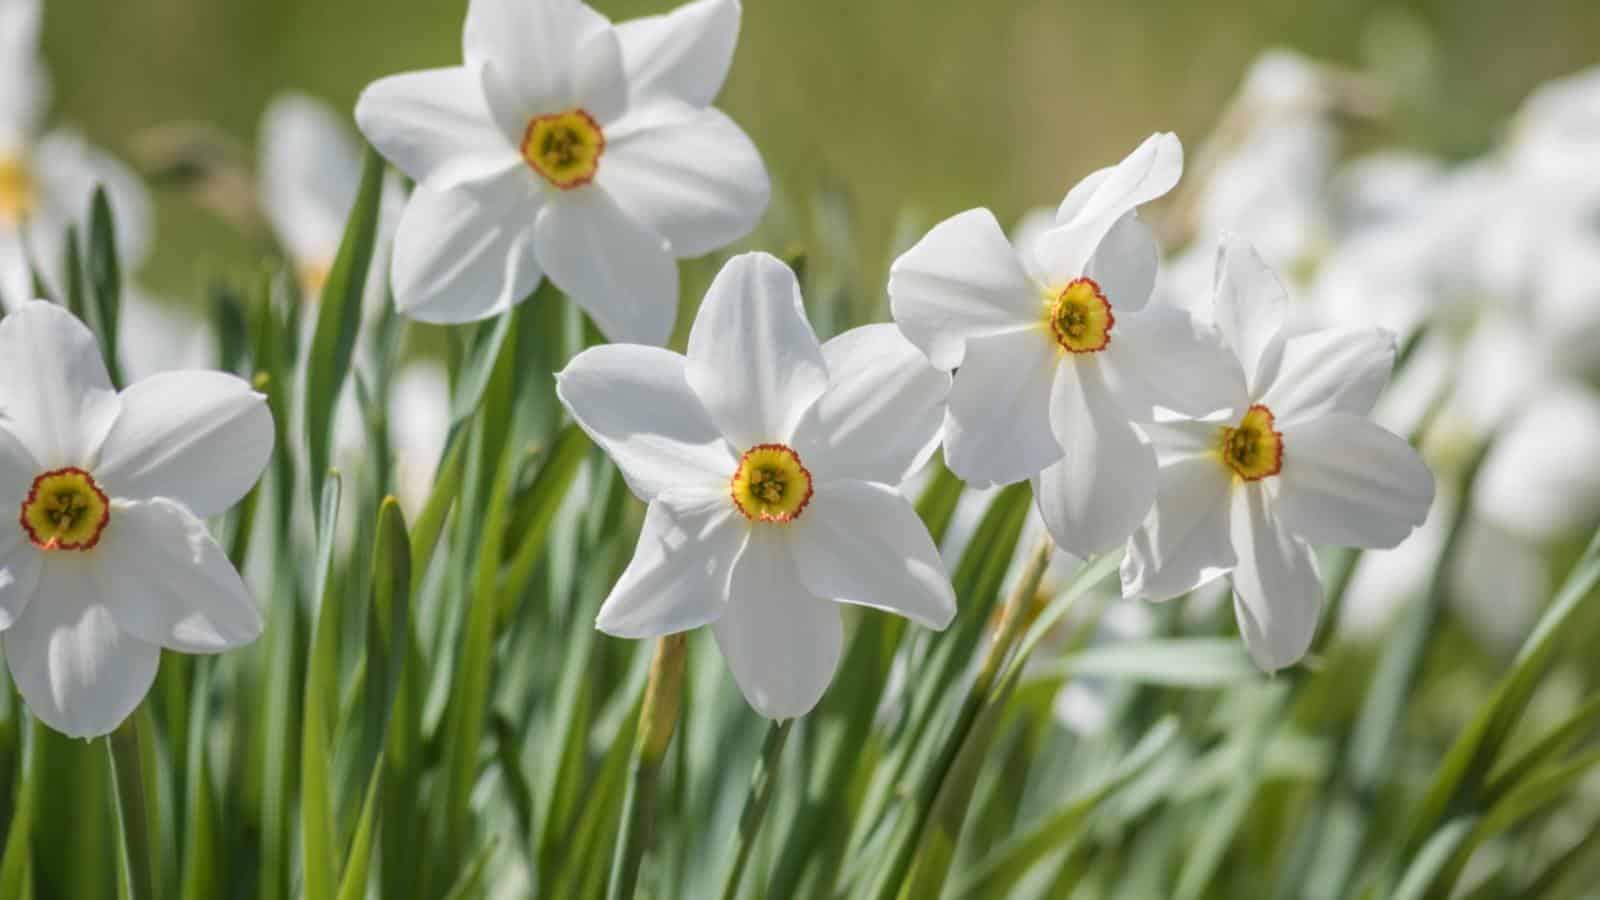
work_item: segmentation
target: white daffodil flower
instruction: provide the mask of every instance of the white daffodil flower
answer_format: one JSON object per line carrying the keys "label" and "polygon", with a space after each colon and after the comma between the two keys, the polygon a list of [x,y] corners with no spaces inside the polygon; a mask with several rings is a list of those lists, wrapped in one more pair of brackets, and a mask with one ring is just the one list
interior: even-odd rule
{"label": "white daffodil flower", "polygon": [[194,371],[158,374],[117,393],[107,375],[94,336],[61,307],[36,300],[0,320],[0,507],[19,511],[0,528],[0,631],[11,676],[35,716],[70,737],[92,737],[108,733],[131,714],[153,683],[162,649],[208,654],[249,643],[259,635],[263,622],[242,580],[201,519],[227,511],[252,488],[265,467],[273,447],[273,422],[264,398],[243,381],[225,373]]}
{"label": "white daffodil flower", "polygon": [[771,186],[756,147],[730,119],[711,106],[731,63],[740,20],[738,0],[699,0],[673,12],[616,25],[578,0],[472,0],[465,25],[464,65],[393,76],[370,85],[357,103],[356,118],[369,141],[418,184],[399,222],[392,272],[397,305],[408,316],[430,322],[462,322],[494,316],[529,296],[545,275],[586,310],[611,340],[662,345],[669,338],[675,320],[678,283],[674,258],[701,255],[746,236],[766,209]]}
{"label": "white daffodil flower", "polygon": [[1283,328],[1288,298],[1275,275],[1248,244],[1226,240],[1220,253],[1214,299],[1216,322],[1237,357],[1238,389],[1224,415],[1145,426],[1161,461],[1154,511],[1129,542],[1122,572],[1124,594],[1159,600],[1179,595],[1231,571],[1238,622],[1251,655],[1263,670],[1273,671],[1297,662],[1309,648],[1324,596],[1312,543],[1381,548],[1396,546],[1425,520],[1434,495],[1434,476],[1411,445],[1367,419],[1393,364],[1394,338],[1382,330],[1329,330],[1286,339]]}
{"label": "white daffodil flower", "polygon": [[598,628],[618,637],[653,637],[713,624],[718,643],[744,695],[758,712],[775,720],[801,716],[815,706],[834,674],[842,646],[842,621],[834,600],[895,612],[931,628],[944,629],[956,613],[953,590],[936,548],[909,500],[892,487],[925,462],[936,445],[950,378],[933,367],[889,324],[856,328],[820,345],[803,311],[798,281],[786,265],[768,254],[754,253],[733,258],[712,282],[693,326],[686,356],[641,345],[604,345],[582,352],[558,377],[558,396],[576,420],[612,457],[635,494],[649,504],[637,551],[599,613]]}
{"label": "white daffodil flower", "polygon": [[899,329],[940,369],[956,371],[945,424],[945,458],[954,474],[979,487],[1031,478],[1041,516],[1060,547],[1083,558],[1114,548],[1132,533],[1154,501],[1156,457],[1132,423],[1167,414],[1201,415],[1210,399],[1227,393],[1232,371],[1216,332],[1175,307],[1148,306],[1160,254],[1154,237],[1135,214],[1136,207],[1171,190],[1182,171],[1182,148],[1174,135],[1154,134],[1118,165],[1093,173],[1072,189],[1058,209],[1053,230],[1027,238],[1031,253],[1013,247],[988,209],[971,209],[939,224],[893,264],[888,292]]}
{"label": "white daffodil flower", "polygon": [[0,300],[17,305],[33,295],[30,257],[48,287],[59,293],[65,282],[62,274],[67,226],[85,230],[95,185],[104,186],[113,214],[119,256],[125,271],[137,270],[149,252],[154,223],[151,200],[143,184],[131,170],[72,131],[62,130],[39,135],[49,98],[48,73],[37,53],[41,6],[38,0],[0,0]]}

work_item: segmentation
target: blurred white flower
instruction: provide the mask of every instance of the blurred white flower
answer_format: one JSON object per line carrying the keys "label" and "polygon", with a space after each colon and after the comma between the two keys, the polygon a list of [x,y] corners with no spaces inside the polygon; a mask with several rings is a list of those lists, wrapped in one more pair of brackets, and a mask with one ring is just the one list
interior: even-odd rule
{"label": "blurred white flower", "polygon": [[85,230],[95,185],[104,186],[113,212],[119,254],[124,272],[136,271],[148,253],[154,228],[152,207],[146,188],[127,167],[71,131],[61,130],[41,136],[40,129],[49,97],[48,75],[37,49],[42,8],[38,0],[0,0],[0,300],[17,305],[33,295],[29,259],[37,266],[47,287],[59,294],[65,282],[62,275],[67,227]]}
{"label": "blurred white flower", "polygon": [[1391,548],[1425,520],[1434,492],[1433,475],[1410,445],[1367,419],[1393,363],[1393,336],[1375,329],[1320,332],[1287,339],[1282,331],[1288,298],[1274,273],[1247,243],[1228,242],[1218,257],[1215,320],[1237,357],[1240,378],[1228,412],[1209,418],[1144,426],[1160,457],[1160,480],[1154,511],[1129,543],[1121,575],[1125,594],[1153,599],[1176,597],[1231,570],[1240,629],[1256,663],[1268,672],[1293,664],[1308,650],[1320,613],[1324,593],[1311,544]]}
{"label": "blurred white flower", "polygon": [[1511,419],[1486,458],[1474,487],[1476,510],[1493,525],[1535,542],[1549,542],[1595,526],[1600,517],[1600,468],[1594,464],[1600,457],[1600,397],[1588,386],[1570,381],[1543,385],[1521,411]]}
{"label": "blurred white flower", "polygon": [[653,637],[711,624],[736,680],[754,709],[775,720],[802,716],[817,703],[836,670],[842,644],[842,621],[834,600],[896,612],[930,628],[944,629],[955,613],[955,597],[937,550],[909,500],[892,487],[925,462],[935,447],[950,378],[935,369],[889,324],[853,329],[821,346],[806,319],[797,280],[780,260],[755,252],[731,259],[711,285],[694,323],[686,356],[642,345],[606,345],[583,351],[558,377],[558,396],[580,425],[613,458],[633,492],[650,505],[635,556],[599,612],[598,628],[619,637]]}
{"label": "blurred white flower", "polygon": [[[335,260],[359,185],[361,160],[358,146],[343,116],[325,102],[304,94],[289,92],[275,97],[262,117],[260,141],[259,188],[265,213],[282,248],[289,256],[305,298],[317,300]],[[365,288],[365,308],[369,316],[382,301],[388,258],[385,251],[404,200],[400,186],[392,179],[386,179],[380,214],[378,246],[382,255],[375,258]]]}
{"label": "blurred white flower", "polygon": [[675,11],[615,26],[579,0],[472,0],[464,31],[465,65],[388,77],[368,87],[357,104],[356,117],[367,138],[418,184],[399,222],[392,273],[397,306],[413,319],[458,323],[492,316],[527,298],[545,275],[583,307],[611,340],[664,344],[675,322],[677,294],[676,258],[702,255],[747,235],[766,208],[771,187],[756,147],[730,119],[709,105],[720,89],[732,59],[741,14],[738,0],[699,0]]}
{"label": "blurred white flower", "polygon": [[443,451],[450,422],[450,391],[447,371],[434,361],[417,361],[404,366],[394,377],[389,404],[389,429],[395,467],[395,493],[409,521],[416,521],[432,491],[436,469]]}
{"label": "blurred white flower", "polygon": [[1164,410],[1196,415],[1211,411],[1199,406],[1225,389],[1215,384],[1232,374],[1217,336],[1174,307],[1146,307],[1155,279],[1159,251],[1154,237],[1136,215],[1135,208],[1170,191],[1182,170],[1182,147],[1172,134],[1153,135],[1118,165],[1093,173],[1071,190],[1057,211],[1054,229],[1030,239],[1034,254],[1018,253],[987,209],[972,209],[942,222],[894,263],[888,288],[894,315],[902,332],[940,369],[957,369],[945,426],[945,460],[955,474],[979,487],[1031,478],[1041,515],[1058,545],[1083,557],[1108,550],[1127,538],[1153,502],[1155,459],[1130,420],[1149,420]]}
{"label": "blurred white flower", "polygon": [[1512,164],[1530,173],[1563,181],[1574,180],[1600,189],[1600,171],[1596,170],[1595,160],[1600,154],[1600,66],[1545,83],[1531,94],[1517,114],[1510,149]]}
{"label": "blurred white flower", "polygon": [[157,297],[135,284],[127,284],[122,292],[118,325],[118,345],[124,377],[129,383],[160,373],[179,370],[213,368],[217,365],[216,338],[208,321],[178,302],[162,297]]}
{"label": "blurred white flower", "polygon": [[39,719],[69,736],[91,737],[110,732],[134,710],[155,678],[161,648],[207,654],[249,643],[259,635],[263,622],[240,577],[201,519],[222,513],[242,499],[263,472],[273,447],[273,422],[264,398],[238,378],[218,372],[174,372],[145,379],[117,394],[109,380],[92,333],[62,308],[40,301],[26,304],[0,322],[0,504],[20,511],[10,528],[0,529],[0,621],[7,665],[27,705]]}

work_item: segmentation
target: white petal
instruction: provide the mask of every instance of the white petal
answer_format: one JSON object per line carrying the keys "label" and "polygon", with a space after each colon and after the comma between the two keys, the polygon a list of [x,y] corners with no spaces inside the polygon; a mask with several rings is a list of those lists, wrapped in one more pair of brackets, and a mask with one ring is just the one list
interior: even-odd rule
{"label": "white petal", "polygon": [[851,329],[821,346],[829,377],[828,389],[809,408],[795,430],[793,447],[817,479],[849,477],[895,485],[923,466],[939,442],[952,378],[948,373],[934,368],[893,324],[884,323]]}
{"label": "white petal", "polygon": [[[72,131],[60,130],[44,136],[34,150],[33,158],[44,201],[57,217],[78,226],[80,235],[85,233],[96,186],[104,187],[112,212],[118,253],[124,274],[137,271],[147,257],[154,240],[155,217],[152,199],[143,182],[128,166]],[[48,237],[52,248],[63,248],[64,230],[60,228],[30,228],[30,236],[36,239]],[[33,246],[37,258],[55,267],[63,257],[59,249],[48,249],[42,239]],[[51,283],[58,288],[64,286],[50,267]],[[39,225],[44,225],[51,218],[45,215]]]}
{"label": "white petal", "polygon": [[1276,380],[1285,342],[1282,335],[1286,314],[1287,296],[1281,282],[1252,246],[1243,240],[1228,237],[1219,245],[1214,296],[1214,320],[1243,366],[1251,398],[1258,397]]}
{"label": "white petal", "polygon": [[740,25],[741,8],[738,0],[696,0],[662,15],[648,16],[616,25],[634,105],[667,98],[700,107],[710,104],[723,85],[732,61]]}
{"label": "white petal", "polygon": [[1155,449],[1159,465],[1166,466],[1172,463],[1200,456],[1211,458],[1219,450],[1220,429],[1234,424],[1241,414],[1230,410],[1199,419],[1182,419],[1142,424],[1140,428]]}
{"label": "white petal", "polygon": [[1235,610],[1243,638],[1256,664],[1265,671],[1273,672],[1298,662],[1309,648],[1317,626],[1324,597],[1313,551],[1304,543],[1290,534],[1273,513],[1264,482],[1253,482],[1233,492],[1231,527],[1238,564],[1232,576],[1235,593]]}
{"label": "white petal", "polygon": [[1173,133],[1158,133],[1152,135],[1117,165],[1100,170],[1087,177],[1066,196],[1057,212],[1057,223],[1064,224],[1094,220],[1104,221],[1107,227],[1137,206],[1163,196],[1176,186],[1183,169],[1183,148]]}
{"label": "white petal", "polygon": [[730,577],[749,530],[725,494],[688,502],[664,496],[650,503],[634,556],[601,608],[596,624],[602,632],[621,638],[649,638],[686,631],[712,622],[721,616],[728,602]]}
{"label": "white petal", "polygon": [[1040,324],[1044,316],[1042,291],[1031,280],[990,210],[970,209],[940,223],[893,263],[888,288],[894,319],[902,331],[938,367],[951,370],[961,364],[966,340]]}
{"label": "white petal", "polygon": [[177,500],[199,517],[218,515],[240,501],[258,481],[271,456],[275,436],[272,416],[264,396],[252,390],[250,384],[230,374],[208,371],[183,371],[158,374],[133,385],[121,394],[121,411],[106,437],[94,475],[113,498],[140,500],[163,497]]}
{"label": "white petal", "polygon": [[1472,488],[1476,512],[1500,527],[1537,542],[1550,542],[1590,527],[1600,515],[1600,468],[1593,464],[1600,456],[1600,396],[1585,384],[1556,382],[1542,387],[1509,424],[1488,454]]}
{"label": "white petal", "polygon": [[22,529],[17,527],[14,521],[8,521],[5,528],[0,528],[0,631],[10,628],[23,613],[36,591],[43,554],[34,547]]}
{"label": "white petal", "polygon": [[1261,399],[1273,412],[1280,425],[1313,419],[1337,412],[1363,416],[1370,414],[1390,375],[1396,351],[1394,334],[1380,329],[1332,329],[1296,336],[1285,341],[1279,375]]}
{"label": "white petal", "polygon": [[152,684],[159,664],[159,649],[120,630],[102,599],[89,558],[55,553],[45,561],[35,600],[3,638],[5,657],[13,679],[32,713],[46,724],[69,737],[90,738],[110,733],[133,712]]}
{"label": "white petal", "polygon": [[665,492],[680,490],[726,491],[738,462],[686,380],[684,356],[654,347],[615,344],[593,347],[579,354],[557,377],[557,394],[575,420],[615,461],[634,493],[649,503]]}
{"label": "white petal", "polygon": [[608,140],[596,178],[626,211],[670,241],[675,257],[699,256],[747,236],[764,213],[770,197],[770,183],[760,155],[753,143],[731,119],[713,108],[658,122]]}
{"label": "white petal", "polygon": [[1109,551],[1127,540],[1149,513],[1156,496],[1156,466],[1153,448],[1141,437],[1110,393],[1096,360],[1073,360],[1058,369],[1049,409],[1053,430],[1065,453],[1062,459],[1033,478],[1033,488],[1040,515],[1059,548],[1083,558]]}
{"label": "white petal", "polygon": [[41,466],[49,469],[90,463],[115,418],[119,405],[93,333],[66,310],[44,301],[29,302],[0,321],[0,417]]}
{"label": "white petal", "polygon": [[944,428],[945,462],[956,475],[976,487],[1012,483],[1031,476],[1061,458],[1063,450],[1050,426],[1050,401],[1057,369],[1067,367],[1056,344],[1040,328],[968,339],[965,358],[953,380]]}
{"label": "white petal", "polygon": [[114,501],[109,522],[93,555],[102,596],[119,628],[141,641],[185,653],[214,653],[248,644],[260,636],[264,622],[244,583],[203,522],[179,504],[165,498],[139,502]]}
{"label": "white petal", "polygon": [[1156,282],[1160,249],[1153,232],[1131,211],[1122,216],[1101,239],[1087,265],[1085,274],[1096,282],[1118,316],[1143,309],[1151,297]]}
{"label": "white petal", "polygon": [[19,506],[28,493],[34,480],[45,470],[34,458],[25,445],[7,429],[11,425],[4,417],[3,406],[0,406],[0,510],[9,510]]}
{"label": "white petal", "polygon": [[533,227],[541,202],[525,172],[512,171],[488,181],[459,183],[442,188],[428,182],[419,185],[408,200],[398,223],[391,265],[396,307],[403,315],[424,322],[449,324],[481,320],[504,312],[531,295],[541,279]]}
{"label": "white petal", "polygon": [[1236,562],[1230,531],[1231,474],[1216,459],[1198,455],[1160,468],[1158,475],[1157,495],[1152,513],[1129,541],[1121,572],[1123,595],[1162,601],[1185,593],[1227,572]]}
{"label": "white petal", "polygon": [[569,191],[551,200],[539,214],[535,227],[538,258],[554,284],[587,312],[609,340],[662,346],[670,337],[677,314],[678,276],[667,240],[628,214],[598,184]]}
{"label": "white petal", "polygon": [[495,126],[485,100],[479,74],[465,66],[411,72],[384,78],[369,85],[357,100],[355,118],[364,136],[393,164],[416,182],[425,182],[449,164],[459,180],[471,180],[496,174],[521,162],[515,145]]}
{"label": "white petal", "polygon": [[909,500],[892,487],[860,481],[842,480],[820,483],[803,513],[787,527],[787,536],[801,582],[812,594],[899,614],[926,627],[943,630],[956,614],[956,598],[947,573],[929,534]]}
{"label": "white petal", "polygon": [[343,119],[328,104],[303,94],[291,93],[275,96],[262,117],[259,162],[262,205],[279,239],[297,263],[304,265],[328,265],[335,255],[357,189],[360,157]]}
{"label": "white petal", "polygon": [[1138,421],[1151,421],[1171,412],[1190,417],[1247,406],[1243,371],[1216,329],[1198,321],[1186,311],[1171,306],[1154,306],[1135,313],[1117,314],[1109,344],[1100,355],[1108,384],[1129,415]]}
{"label": "white petal", "polygon": [[1345,413],[1334,414],[1282,427],[1284,454],[1279,491],[1279,517],[1292,533],[1310,543],[1379,548],[1395,547],[1425,520],[1434,495],[1434,477],[1416,450],[1403,440],[1364,418]]}
{"label": "white petal", "polygon": [[728,607],[714,625],[718,645],[746,699],[760,715],[779,720],[799,717],[814,708],[831,681],[838,666],[843,640],[841,614],[836,604],[814,596],[802,586],[778,528],[754,528],[733,570]]}
{"label": "white petal", "polygon": [[616,56],[617,80],[621,80],[621,59],[613,29],[604,16],[578,0],[471,0],[464,29],[464,55],[470,69],[480,65],[492,69],[514,107],[517,140],[530,117],[562,111],[574,104],[577,77],[584,55],[603,50],[608,37]]}
{"label": "white petal", "polygon": [[828,373],[821,347],[806,316],[796,276],[784,263],[767,253],[748,253],[733,258],[720,271],[706,293],[688,340],[687,380],[723,433],[740,451],[763,442],[788,442],[801,416],[828,387]]}

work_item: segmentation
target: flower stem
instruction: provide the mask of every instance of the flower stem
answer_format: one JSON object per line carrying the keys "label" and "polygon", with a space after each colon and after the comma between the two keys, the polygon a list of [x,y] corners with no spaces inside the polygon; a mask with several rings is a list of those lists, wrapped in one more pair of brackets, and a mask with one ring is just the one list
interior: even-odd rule
{"label": "flower stem", "polygon": [[117,807],[120,819],[132,900],[155,900],[151,836],[148,817],[149,807],[145,793],[138,724],[137,720],[142,710],[122,723],[106,740],[117,797]]}
{"label": "flower stem", "polygon": [[732,867],[727,877],[722,900],[734,900],[738,896],[743,874],[765,816],[777,778],[777,769],[793,720],[773,723],[767,734],[752,779],[752,783],[740,821],[738,850]]}
{"label": "flower stem", "polygon": [[629,900],[635,893],[640,866],[654,825],[655,799],[661,765],[671,741],[682,706],[686,635],[681,633],[662,637],[658,640],[642,702],[638,729],[630,766],[630,778],[623,806],[621,828],[613,861],[608,900]]}

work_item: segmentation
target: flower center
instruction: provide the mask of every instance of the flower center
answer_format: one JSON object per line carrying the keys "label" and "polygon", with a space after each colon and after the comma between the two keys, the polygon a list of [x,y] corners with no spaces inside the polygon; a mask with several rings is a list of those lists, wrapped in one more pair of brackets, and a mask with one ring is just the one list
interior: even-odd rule
{"label": "flower center", "polygon": [[44,551],[68,550],[87,551],[97,544],[110,519],[110,505],[107,497],[89,473],[79,468],[62,468],[38,475],[21,507],[20,523],[33,545]]}
{"label": "flower center", "polygon": [[1071,281],[1048,305],[1048,319],[1056,341],[1067,351],[1075,353],[1096,352],[1108,346],[1115,321],[1110,304],[1094,280],[1084,277]]}
{"label": "flower center", "polygon": [[1259,480],[1280,474],[1283,460],[1283,442],[1281,433],[1274,429],[1275,419],[1271,411],[1264,405],[1251,406],[1237,426],[1220,428],[1219,450],[1222,462],[1240,478],[1247,481]]}
{"label": "flower center", "polygon": [[753,447],[744,454],[731,481],[731,495],[736,506],[745,517],[753,521],[786,523],[798,517],[811,499],[813,491],[811,475],[793,449],[781,444],[761,444]]}
{"label": "flower center", "polygon": [[598,123],[583,109],[573,109],[564,112],[536,117],[529,121],[521,147],[522,155],[529,166],[555,187],[565,190],[586,184],[594,179],[605,145],[604,135]]}
{"label": "flower center", "polygon": [[0,154],[0,223],[14,224],[25,218],[36,206],[36,191],[34,179],[21,157]]}

